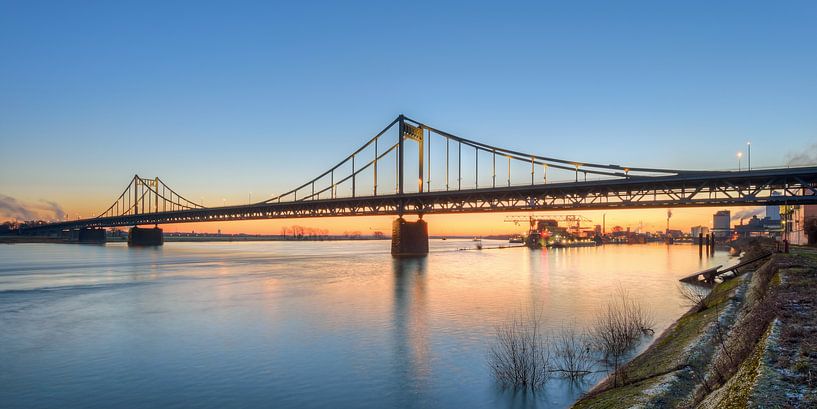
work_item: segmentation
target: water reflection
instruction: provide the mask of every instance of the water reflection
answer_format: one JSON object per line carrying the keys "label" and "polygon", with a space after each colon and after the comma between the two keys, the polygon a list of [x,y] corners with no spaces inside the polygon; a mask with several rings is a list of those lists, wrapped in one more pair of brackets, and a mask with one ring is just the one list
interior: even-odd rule
{"label": "water reflection", "polygon": [[[700,259],[695,246],[642,245],[532,251],[525,248],[455,251],[473,246],[469,239],[431,242],[432,254],[420,259],[391,259],[387,241],[303,243],[299,242],[243,243],[169,243],[159,248],[129,248],[123,244],[96,246],[24,245],[0,246],[0,386],[0,407],[109,407],[113,396],[132,407],[194,406],[220,409],[253,406],[382,408],[446,407],[497,408],[567,407],[590,385],[555,379],[537,394],[497,389],[485,360],[496,326],[524,307],[542,305],[551,331],[565,324],[586,325],[616,285],[624,285],[655,313],[659,333],[683,311],[682,301],[675,292],[676,279],[712,264],[727,264],[722,253]],[[486,241],[485,248],[503,244]]]}
{"label": "water reflection", "polygon": [[422,396],[427,388],[431,372],[428,339],[429,327],[427,311],[426,277],[427,257],[420,258],[400,258],[392,260],[393,280],[393,316],[395,357],[400,376],[399,384],[407,386],[400,391],[405,395],[404,400],[410,401],[416,396]]}

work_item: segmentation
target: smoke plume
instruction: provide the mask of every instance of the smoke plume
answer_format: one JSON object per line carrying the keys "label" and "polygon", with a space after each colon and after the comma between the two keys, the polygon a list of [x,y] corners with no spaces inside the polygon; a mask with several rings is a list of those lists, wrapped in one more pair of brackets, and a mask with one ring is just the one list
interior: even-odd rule
{"label": "smoke plume", "polygon": [[757,208],[752,208],[739,211],[733,214],[731,218],[734,221],[742,219],[747,219],[753,216],[759,216],[765,213],[765,209],[760,207],[755,207]]}
{"label": "smoke plume", "polygon": [[0,219],[15,219],[19,221],[27,221],[41,219],[56,220],[63,220],[65,216],[65,212],[58,203],[52,201],[42,200],[36,204],[24,203],[10,196],[0,194]]}
{"label": "smoke plume", "polygon": [[43,199],[40,200],[46,205],[46,209],[53,213],[55,218],[58,220],[64,220],[65,216],[65,212],[57,202],[50,201]]}
{"label": "smoke plume", "polygon": [[32,220],[36,218],[35,214],[25,206],[12,197],[0,194],[0,217],[5,218],[23,220]]}
{"label": "smoke plume", "polygon": [[791,152],[786,155],[786,162],[788,166],[817,165],[817,143],[814,143],[802,150],[797,152]]}

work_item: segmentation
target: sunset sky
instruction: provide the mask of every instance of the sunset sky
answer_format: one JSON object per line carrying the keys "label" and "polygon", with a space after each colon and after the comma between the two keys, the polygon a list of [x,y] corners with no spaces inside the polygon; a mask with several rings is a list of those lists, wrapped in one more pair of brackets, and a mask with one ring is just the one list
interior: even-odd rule
{"label": "sunset sky", "polygon": [[[585,2],[555,3],[323,2],[258,2],[206,2],[2,2],[0,15],[0,221],[31,215],[52,219],[65,212],[69,218],[96,216],[113,202],[134,174],[161,178],[186,197],[210,206],[260,200],[309,180],[346,156],[401,113],[464,137],[520,151],[578,161],[680,169],[735,169],[738,165],[736,154],[751,142],[753,168],[817,162],[817,2]],[[278,233],[282,225],[322,226],[335,233],[389,229],[391,217],[272,221],[170,226],[167,230]],[[427,217],[433,234],[486,234],[519,231],[500,214]],[[649,232],[665,228],[666,209],[607,212],[607,225],[638,226],[641,221]],[[715,209],[674,209],[672,229],[710,223]],[[603,212],[587,212],[597,224]]]}

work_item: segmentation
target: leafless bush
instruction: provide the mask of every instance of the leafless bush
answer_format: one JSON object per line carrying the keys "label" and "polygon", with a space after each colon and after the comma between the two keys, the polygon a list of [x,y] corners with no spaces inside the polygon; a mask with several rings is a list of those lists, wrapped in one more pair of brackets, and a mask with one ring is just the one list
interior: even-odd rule
{"label": "leafless bush", "polygon": [[684,299],[684,305],[695,309],[695,311],[699,311],[705,309],[704,301],[709,294],[709,290],[705,287],[699,285],[683,284],[678,284],[677,288],[680,294]]}
{"label": "leafless bush", "polygon": [[514,387],[533,390],[543,386],[548,380],[550,373],[550,353],[548,339],[542,319],[542,313],[535,309],[528,312],[515,316],[508,322],[497,327],[495,344],[491,348],[489,354],[489,364],[498,383],[507,387]]}
{"label": "leafless bush", "polygon": [[559,373],[561,376],[575,380],[583,377],[592,373],[595,360],[591,348],[591,343],[587,334],[579,332],[573,327],[564,327],[557,336],[554,342],[555,346],[556,363],[553,371]]}
{"label": "leafless bush", "polygon": [[615,295],[608,303],[602,311],[598,313],[590,332],[595,345],[607,361],[613,368],[613,383],[615,387],[618,383],[618,376],[619,366],[624,355],[635,346],[642,336],[648,333],[652,333],[652,320],[647,312],[637,301],[632,299],[624,288],[619,288]]}

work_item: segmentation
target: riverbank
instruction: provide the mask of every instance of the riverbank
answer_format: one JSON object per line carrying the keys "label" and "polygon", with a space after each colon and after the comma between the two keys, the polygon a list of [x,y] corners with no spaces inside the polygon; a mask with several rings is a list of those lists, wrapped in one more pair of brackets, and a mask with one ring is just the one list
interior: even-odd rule
{"label": "riverbank", "polygon": [[[647,407],[814,407],[817,403],[817,308],[814,296],[817,291],[817,248],[792,247],[791,254],[774,254],[770,259],[737,278],[717,284],[712,291],[673,324],[646,350],[621,369],[617,386],[609,379],[601,383],[575,404],[574,408]],[[772,249],[772,244],[753,241],[740,244],[745,260]]]}
{"label": "riverbank", "polygon": [[30,236],[6,235],[8,236],[0,236],[0,244],[11,244],[34,243],[71,243],[72,241],[68,239],[59,237],[52,237]]}

